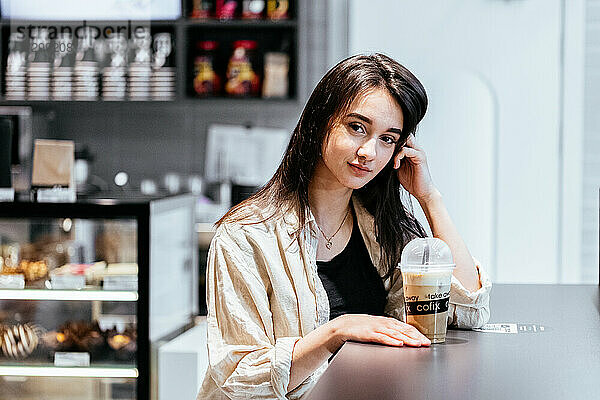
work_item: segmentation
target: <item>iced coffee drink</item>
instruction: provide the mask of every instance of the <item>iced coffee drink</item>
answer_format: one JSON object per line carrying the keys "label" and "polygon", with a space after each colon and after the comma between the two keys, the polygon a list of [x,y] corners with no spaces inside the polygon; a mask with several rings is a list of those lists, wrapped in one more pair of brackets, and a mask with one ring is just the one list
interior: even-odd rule
{"label": "iced coffee drink", "polygon": [[435,238],[419,238],[412,241],[406,246],[402,254],[402,260],[400,264],[402,272],[405,306],[405,322],[413,326],[430,339],[432,343],[443,343],[446,337],[447,323],[452,272],[455,266],[449,248],[442,240]]}

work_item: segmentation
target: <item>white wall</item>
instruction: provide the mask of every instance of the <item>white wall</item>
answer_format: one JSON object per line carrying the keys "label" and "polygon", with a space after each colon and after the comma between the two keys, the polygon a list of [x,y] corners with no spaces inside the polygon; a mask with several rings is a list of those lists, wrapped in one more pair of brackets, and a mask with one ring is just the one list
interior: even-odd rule
{"label": "white wall", "polygon": [[[561,234],[561,282],[568,283],[597,283],[598,269],[597,257],[594,264],[584,258],[584,230],[582,218],[584,211],[583,181],[584,177],[584,121],[585,103],[584,88],[585,66],[585,52],[586,44],[585,35],[586,25],[585,0],[564,0],[564,33],[563,90],[562,125],[561,156],[562,218],[559,230]],[[590,269],[594,270],[593,279],[585,272]],[[595,256],[598,252],[598,243],[596,239]],[[598,229],[597,223],[595,229],[597,235]]]}
{"label": "white wall", "polygon": [[582,263],[584,267],[582,274],[584,280],[591,282],[598,282],[599,274],[599,237],[600,205],[599,201],[600,177],[600,114],[597,109],[600,102],[600,0],[585,0],[586,25],[581,24],[580,28],[585,30],[585,98],[585,122],[584,145],[580,153],[584,161],[583,172],[583,183],[577,188],[583,204],[583,209],[579,214],[574,216],[580,218],[583,235],[581,242]]}
{"label": "white wall", "polygon": [[[486,0],[437,0],[423,1],[349,0],[349,52],[381,51],[389,54],[413,71],[422,81],[428,90],[431,106],[418,134],[420,142],[427,150],[433,177],[443,194],[450,212],[473,254],[481,260],[496,282],[546,282],[578,281],[580,265],[577,261],[561,268],[563,253],[560,246],[563,229],[570,228],[568,219],[563,218],[562,202],[572,202],[560,188],[563,158],[561,120],[561,77],[562,1],[558,0],[498,1]],[[570,89],[578,84],[571,76],[567,82]],[[570,13],[570,26],[581,16]],[[582,1],[566,2],[568,10]],[[569,161],[576,157],[576,149],[568,153]],[[574,90],[566,90],[570,96],[581,96]],[[571,73],[579,68],[576,62],[571,64]]]}

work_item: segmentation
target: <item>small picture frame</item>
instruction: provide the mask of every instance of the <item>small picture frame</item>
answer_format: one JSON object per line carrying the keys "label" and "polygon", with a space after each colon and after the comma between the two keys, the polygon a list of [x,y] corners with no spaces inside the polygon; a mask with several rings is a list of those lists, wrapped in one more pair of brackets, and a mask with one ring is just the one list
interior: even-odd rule
{"label": "small picture frame", "polygon": [[36,190],[36,198],[38,202],[74,202],[76,198],[75,186],[73,168],[74,170],[74,142],[69,140],[56,140],[36,139],[34,143],[34,149],[32,179],[32,188]]}

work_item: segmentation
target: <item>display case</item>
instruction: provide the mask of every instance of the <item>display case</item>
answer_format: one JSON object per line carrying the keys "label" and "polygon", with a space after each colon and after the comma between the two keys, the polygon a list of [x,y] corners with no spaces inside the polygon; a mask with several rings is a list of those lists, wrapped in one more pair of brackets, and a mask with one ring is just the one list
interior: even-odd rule
{"label": "display case", "polygon": [[153,343],[175,335],[192,324],[192,317],[197,314],[197,252],[194,227],[195,197],[187,195],[152,201],[128,202],[113,200],[97,200],[70,204],[0,203],[0,384],[1,397],[19,399],[149,399],[157,383],[150,380],[153,375],[151,357]]}

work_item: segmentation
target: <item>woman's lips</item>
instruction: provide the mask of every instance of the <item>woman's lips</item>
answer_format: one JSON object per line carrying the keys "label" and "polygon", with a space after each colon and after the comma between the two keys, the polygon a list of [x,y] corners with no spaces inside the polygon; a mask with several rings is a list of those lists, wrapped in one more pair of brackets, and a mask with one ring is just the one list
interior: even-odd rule
{"label": "woman's lips", "polygon": [[372,172],[370,169],[364,167],[360,167],[355,164],[349,163],[348,163],[355,175],[360,176],[364,176]]}

